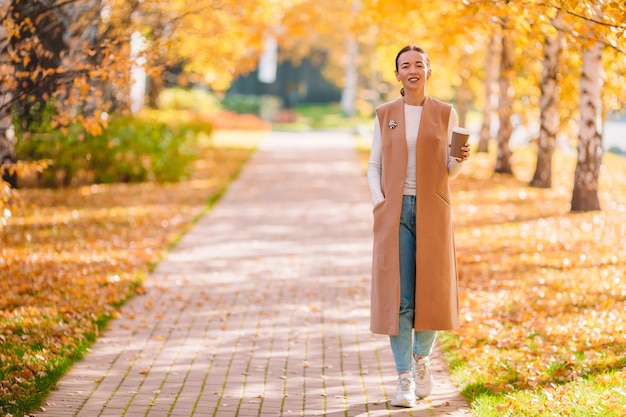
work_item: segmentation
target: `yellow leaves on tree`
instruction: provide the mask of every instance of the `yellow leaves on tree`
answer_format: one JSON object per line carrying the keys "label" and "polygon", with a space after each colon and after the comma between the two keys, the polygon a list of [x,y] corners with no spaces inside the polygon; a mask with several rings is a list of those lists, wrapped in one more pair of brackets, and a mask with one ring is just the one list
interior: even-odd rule
{"label": "yellow leaves on tree", "polygon": [[89,83],[87,81],[87,77],[85,76],[75,77],[72,88],[77,90],[81,95],[86,96],[88,93],[90,89]]}
{"label": "yellow leaves on tree", "polygon": [[146,2],[144,7],[153,12],[149,18],[154,23],[147,36],[152,42],[149,57],[159,58],[163,62],[170,63],[185,62],[185,70],[200,77],[197,81],[207,84],[217,90],[226,90],[236,75],[254,70],[259,55],[263,49],[262,41],[271,25],[271,6],[269,1],[258,0],[236,3],[218,0],[204,0],[197,2]]}

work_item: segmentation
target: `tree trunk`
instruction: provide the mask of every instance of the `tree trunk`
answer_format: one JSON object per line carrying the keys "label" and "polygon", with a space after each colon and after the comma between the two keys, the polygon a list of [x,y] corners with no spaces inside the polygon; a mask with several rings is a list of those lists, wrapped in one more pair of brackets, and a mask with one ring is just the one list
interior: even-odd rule
{"label": "tree trunk", "polygon": [[600,210],[598,195],[598,181],[603,152],[601,126],[602,121],[601,108],[601,95],[602,81],[601,77],[602,65],[602,44],[597,42],[587,47],[583,52],[583,59],[580,86],[580,122],[578,146],[578,158],[575,172],[573,193],[571,203],[571,212]]}
{"label": "tree trunk", "polygon": [[165,84],[162,73],[160,73],[155,75],[151,75],[147,80],[147,106],[151,108],[158,108],[158,100],[160,93],[165,89]]}
{"label": "tree trunk", "polygon": [[461,69],[460,73],[461,79],[461,84],[457,91],[456,104],[456,108],[458,115],[458,124],[463,127],[467,127],[467,116],[472,97],[471,89],[469,84],[470,74],[469,68],[470,62],[470,58],[467,53],[463,53],[460,64]]}
{"label": "tree trunk", "polygon": [[[7,46],[13,51],[22,51],[19,56],[15,55],[9,61],[17,81],[15,95],[18,99],[13,106],[13,110],[23,127],[27,127],[34,123],[38,123],[43,113],[49,96],[57,90],[61,76],[54,71],[61,65],[62,56],[68,52],[68,46],[64,37],[67,31],[65,17],[60,9],[51,9],[45,2],[12,0],[9,9],[9,14],[15,25],[20,28],[19,36],[11,36]],[[44,77],[40,75],[48,70],[53,70],[51,74]],[[31,23],[33,28],[28,29]]]}
{"label": "tree trunk", "polygon": [[355,110],[356,94],[358,85],[357,62],[358,47],[357,42],[354,36],[350,35],[347,44],[347,52],[348,58],[346,66],[344,70],[344,86],[342,92],[340,106],[345,117],[353,117]]}
{"label": "tree trunk", "polygon": [[497,137],[498,146],[497,157],[495,168],[495,173],[509,174],[513,173],[510,160],[511,154],[509,142],[513,130],[511,120],[514,97],[514,91],[511,85],[511,80],[514,74],[513,62],[514,46],[514,40],[512,35],[509,31],[504,31],[502,37],[502,46],[500,68],[499,89],[500,87],[499,107],[498,112],[500,125]]}
{"label": "tree trunk", "polygon": [[[347,52],[347,60],[344,72],[344,84],[341,96],[340,107],[345,117],[352,117],[355,112],[355,108],[358,85],[358,65],[357,61],[359,50],[356,36],[349,33],[346,46]],[[351,18],[354,18],[358,14],[360,7],[360,0],[352,0],[351,5]]]}
{"label": "tree trunk", "polygon": [[483,108],[483,119],[480,131],[477,152],[488,152],[488,147],[491,136],[491,122],[493,109],[494,95],[494,90],[497,74],[496,60],[497,54],[499,36],[491,36],[488,45],[485,65],[486,69],[485,80],[485,96]]}
{"label": "tree trunk", "polygon": [[[9,183],[11,187],[16,188],[17,184],[17,177],[15,173],[10,173],[8,169],[16,160],[15,149],[15,137],[12,122],[12,117],[10,104],[12,99],[11,93],[2,93],[0,100],[0,177],[2,181]],[[2,195],[0,195],[0,202],[2,202]]]}
{"label": "tree trunk", "polygon": [[558,13],[553,23],[557,28],[556,36],[545,35],[544,56],[541,85],[540,110],[540,131],[538,143],[536,167],[533,178],[530,183],[531,186],[541,188],[550,188],[552,184],[552,157],[555,149],[556,139],[560,123],[558,103],[559,99],[557,78],[559,71],[559,56],[561,51],[562,33],[558,28],[562,14]]}

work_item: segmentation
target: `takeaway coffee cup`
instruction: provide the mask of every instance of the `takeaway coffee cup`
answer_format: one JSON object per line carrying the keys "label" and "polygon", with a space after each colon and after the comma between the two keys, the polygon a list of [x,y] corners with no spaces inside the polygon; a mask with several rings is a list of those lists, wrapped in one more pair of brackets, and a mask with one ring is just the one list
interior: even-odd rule
{"label": "takeaway coffee cup", "polygon": [[468,141],[470,133],[469,130],[461,127],[455,127],[452,131],[451,145],[450,156],[457,158],[461,158],[462,154],[461,147],[465,145]]}

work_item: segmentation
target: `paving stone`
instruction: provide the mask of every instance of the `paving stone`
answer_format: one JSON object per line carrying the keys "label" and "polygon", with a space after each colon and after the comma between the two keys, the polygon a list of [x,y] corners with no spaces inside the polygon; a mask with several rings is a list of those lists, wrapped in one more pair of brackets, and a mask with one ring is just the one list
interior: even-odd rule
{"label": "paving stone", "polygon": [[338,132],[272,133],[262,144],[217,205],[188,232],[145,282],[146,294],[130,300],[85,357],[73,367],[47,399],[47,411],[37,416],[98,416],[199,416],[455,416],[470,415],[468,406],[451,381],[437,347],[431,364],[437,381],[433,394],[410,411],[389,406],[397,378],[387,337],[369,332],[369,278],[371,258],[371,202],[363,167],[358,159],[351,134]]}

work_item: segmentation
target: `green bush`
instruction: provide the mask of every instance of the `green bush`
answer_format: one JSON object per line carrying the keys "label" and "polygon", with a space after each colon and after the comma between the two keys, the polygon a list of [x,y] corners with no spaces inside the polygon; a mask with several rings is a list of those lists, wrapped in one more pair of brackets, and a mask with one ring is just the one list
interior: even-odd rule
{"label": "green bush", "polygon": [[258,96],[236,94],[232,94],[224,97],[224,99],[220,102],[225,110],[229,110],[239,114],[251,114],[258,115],[260,111],[261,103],[260,97]]}
{"label": "green bush", "polygon": [[228,94],[221,102],[223,108],[239,114],[252,114],[258,116],[263,120],[268,121],[272,121],[278,113],[282,107],[282,101],[279,97],[270,95],[254,95]]}
{"label": "green bush", "polygon": [[18,141],[16,151],[18,158],[24,160],[51,160],[53,165],[40,176],[37,186],[63,186],[90,183],[134,182],[152,180],[163,182],[175,182],[188,177],[191,173],[193,163],[198,157],[198,137],[201,132],[211,133],[211,124],[206,121],[191,117],[175,122],[163,122],[153,113],[150,117],[119,117],[111,120],[106,130],[100,135],[91,135],[86,133],[82,126],[71,126],[65,135],[59,130],[36,134]]}
{"label": "green bush", "polygon": [[95,176],[94,180],[99,183],[122,182],[134,182],[152,180],[163,182],[179,181],[190,174],[191,164],[197,156],[194,130],[190,126],[178,125],[173,126],[158,122],[147,120],[128,118],[119,118],[111,122],[105,134],[93,138],[93,146],[89,154],[90,160],[89,168],[93,171]]}

